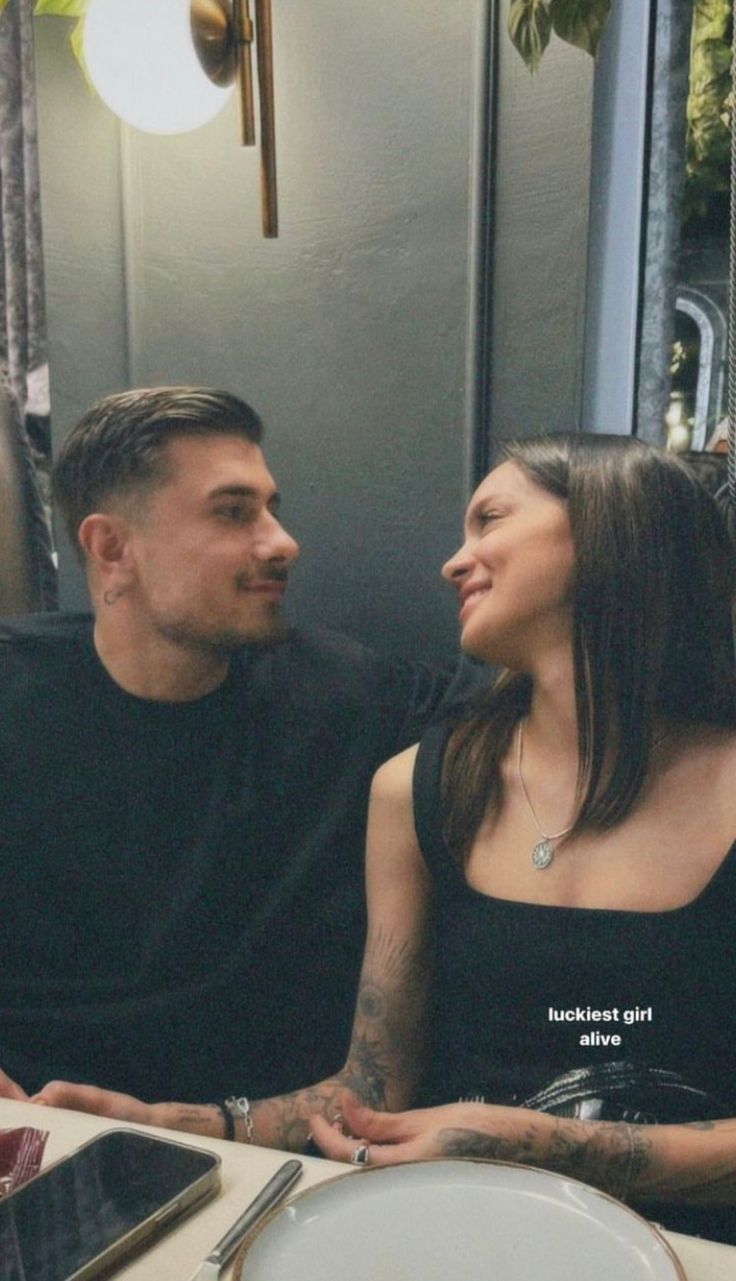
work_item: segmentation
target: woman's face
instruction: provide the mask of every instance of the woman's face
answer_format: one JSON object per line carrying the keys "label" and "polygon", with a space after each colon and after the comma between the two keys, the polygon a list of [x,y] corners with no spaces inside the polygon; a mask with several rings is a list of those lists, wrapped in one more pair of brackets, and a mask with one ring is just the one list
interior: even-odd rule
{"label": "woman's face", "polygon": [[464,650],[485,661],[529,672],[544,654],[570,643],[574,548],[565,504],[534,483],[517,463],[508,461],[495,468],[478,487],[470,502],[465,519],[465,544],[442,568],[443,577],[458,589],[460,601],[461,644]]}

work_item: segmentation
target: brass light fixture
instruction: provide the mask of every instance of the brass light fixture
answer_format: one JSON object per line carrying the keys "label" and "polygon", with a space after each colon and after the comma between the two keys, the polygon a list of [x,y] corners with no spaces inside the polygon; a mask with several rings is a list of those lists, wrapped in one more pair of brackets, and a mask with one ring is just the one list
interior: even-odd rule
{"label": "brass light fixture", "polygon": [[253,0],[255,21],[250,20],[249,0],[191,0],[190,15],[193,42],[200,64],[211,81],[222,88],[236,82],[240,107],[242,144],[248,146],[255,145],[256,139],[251,48],[255,44],[258,85],[260,128],[261,207],[263,235],[274,239],[278,234],[273,63],[273,45],[271,0]]}

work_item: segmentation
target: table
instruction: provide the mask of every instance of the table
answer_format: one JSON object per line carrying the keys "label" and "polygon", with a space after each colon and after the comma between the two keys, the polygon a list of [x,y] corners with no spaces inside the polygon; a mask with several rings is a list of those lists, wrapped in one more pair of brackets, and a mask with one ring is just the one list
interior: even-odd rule
{"label": "table", "polygon": [[[136,1129],[185,1142],[217,1152],[221,1159],[222,1190],[216,1198],[180,1224],[137,1259],[113,1273],[123,1281],[188,1281],[197,1264],[204,1258],[253,1197],[287,1157],[285,1153],[150,1127],[130,1126]],[[0,1128],[30,1126],[49,1131],[43,1165],[49,1164],[106,1129],[119,1128],[120,1123],[82,1114],[0,1099]],[[679,1259],[689,1281],[736,1281],[736,1247],[701,1240],[670,1232],[663,1232]],[[360,1173],[343,1164],[302,1156],[304,1172],[294,1191],[299,1192],[335,1176],[360,1177]],[[233,1269],[224,1269],[222,1281],[229,1281]]]}

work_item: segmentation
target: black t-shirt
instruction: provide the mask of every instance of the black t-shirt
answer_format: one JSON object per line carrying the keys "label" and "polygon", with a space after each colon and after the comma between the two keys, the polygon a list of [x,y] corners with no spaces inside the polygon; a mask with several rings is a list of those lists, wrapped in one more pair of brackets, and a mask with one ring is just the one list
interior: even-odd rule
{"label": "black t-shirt", "polygon": [[209,696],[185,704],[150,701],[126,694],[107,674],[95,654],[89,618],[51,614],[0,627],[0,865],[2,869],[3,954],[0,958],[0,1065],[30,1091],[52,1077],[92,1081],[148,1098],[206,1099],[237,1091],[257,1096],[300,1086],[338,1068],[344,1053],[363,941],[362,862],[367,793],[372,773],[383,760],[419,737],[448,682],[425,667],[383,661],[355,642],[331,633],[292,631],[282,645],[236,653],[226,681]]}

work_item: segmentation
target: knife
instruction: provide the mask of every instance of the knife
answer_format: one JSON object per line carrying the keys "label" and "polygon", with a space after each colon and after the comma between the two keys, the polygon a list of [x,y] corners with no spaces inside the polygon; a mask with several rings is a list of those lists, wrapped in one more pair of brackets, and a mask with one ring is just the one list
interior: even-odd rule
{"label": "knife", "polygon": [[300,1160],[292,1159],[283,1164],[261,1190],[211,1252],[202,1262],[192,1276],[191,1281],[217,1281],[224,1266],[232,1256],[251,1227],[285,1196],[300,1176],[303,1168]]}

